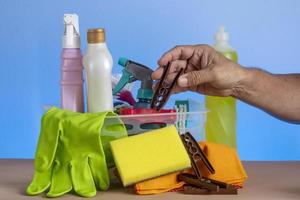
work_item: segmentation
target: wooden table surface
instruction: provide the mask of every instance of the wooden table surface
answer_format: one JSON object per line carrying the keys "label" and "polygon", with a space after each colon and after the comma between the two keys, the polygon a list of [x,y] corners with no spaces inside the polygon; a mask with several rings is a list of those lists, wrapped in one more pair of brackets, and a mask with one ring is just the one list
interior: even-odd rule
{"label": "wooden table surface", "polygon": [[[200,199],[210,200],[219,199],[231,200],[238,199],[261,199],[265,200],[270,199],[295,199],[300,200],[300,161],[296,162],[252,162],[243,162],[249,177],[245,184],[244,188],[240,190],[238,195],[186,195],[175,192],[170,192],[157,195],[136,195],[132,189],[120,187],[117,183],[114,183],[109,191],[105,192],[98,191],[97,196],[91,199],[99,199],[103,200],[107,199],[112,200],[143,199],[173,199],[171,200]],[[0,159],[0,200],[45,199],[45,193],[35,197],[26,196],[25,190],[32,177],[33,171],[33,160]],[[81,198],[73,194],[67,194],[58,199],[79,199]]]}

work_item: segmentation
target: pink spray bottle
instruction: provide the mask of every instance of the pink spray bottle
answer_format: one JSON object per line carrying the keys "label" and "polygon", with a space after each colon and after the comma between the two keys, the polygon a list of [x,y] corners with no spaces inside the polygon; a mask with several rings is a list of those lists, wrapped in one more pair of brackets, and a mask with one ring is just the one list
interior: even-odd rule
{"label": "pink spray bottle", "polygon": [[76,14],[64,14],[64,24],[63,49],[61,55],[61,105],[62,109],[70,110],[78,112],[84,112],[83,83],[83,76],[82,72],[83,68],[82,63],[82,56],[80,48],[80,39],[78,17]]}

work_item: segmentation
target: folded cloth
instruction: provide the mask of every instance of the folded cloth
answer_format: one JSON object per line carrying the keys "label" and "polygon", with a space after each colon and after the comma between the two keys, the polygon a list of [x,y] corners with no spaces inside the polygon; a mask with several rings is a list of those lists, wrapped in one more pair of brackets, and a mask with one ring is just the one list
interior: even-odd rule
{"label": "folded cloth", "polygon": [[135,189],[138,194],[157,194],[166,192],[180,188],[185,184],[183,181],[178,181],[176,176],[182,172],[177,172],[166,175],[160,176],[160,177],[148,180],[135,184]]}
{"label": "folded cloth", "polygon": [[[204,142],[198,142],[201,148],[214,168],[215,170],[215,174],[211,174],[202,163],[201,166],[201,172],[204,177],[232,184],[238,187],[242,187],[243,183],[247,179],[247,175],[239,158],[236,149],[223,145],[214,143]],[[137,194],[157,194],[169,191],[175,191],[181,188],[185,183],[177,180],[177,176],[180,172],[170,174],[138,183],[134,186]],[[193,173],[191,168],[187,172]]]}
{"label": "folded cloth", "polygon": [[236,149],[231,147],[219,144],[206,142],[199,142],[200,146],[206,156],[214,168],[216,173],[211,175],[204,165],[200,167],[203,176],[208,178],[220,181],[240,187],[242,187],[244,182],[247,178],[247,175],[240,160]]}

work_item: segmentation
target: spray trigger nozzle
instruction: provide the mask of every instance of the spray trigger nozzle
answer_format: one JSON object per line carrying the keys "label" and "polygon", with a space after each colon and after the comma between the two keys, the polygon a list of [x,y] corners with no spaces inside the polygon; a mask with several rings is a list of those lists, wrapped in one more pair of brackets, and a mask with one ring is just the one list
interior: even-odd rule
{"label": "spray trigger nozzle", "polygon": [[64,14],[64,19],[65,29],[65,33],[67,36],[69,32],[70,34],[71,29],[75,30],[75,33],[79,35],[79,28],[78,15],[76,14]]}
{"label": "spray trigger nozzle", "polygon": [[78,15],[76,14],[64,14],[64,27],[63,44],[63,48],[80,48],[80,37],[79,26],[79,22]]}

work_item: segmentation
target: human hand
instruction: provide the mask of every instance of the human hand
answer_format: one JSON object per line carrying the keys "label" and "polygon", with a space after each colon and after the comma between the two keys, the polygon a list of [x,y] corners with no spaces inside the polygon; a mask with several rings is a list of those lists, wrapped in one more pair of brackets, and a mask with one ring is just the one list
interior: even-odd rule
{"label": "human hand", "polygon": [[180,69],[184,67],[184,74],[181,75],[177,82],[177,83],[172,92],[176,93],[189,90],[197,92],[202,94],[214,96],[234,96],[239,87],[240,82],[245,78],[245,69],[238,64],[228,59],[208,45],[187,45],[185,46],[177,46],[164,54],[159,60],[158,63],[160,67],[155,71],[153,72],[152,77],[155,80],[160,79],[163,72],[163,68],[171,61],[171,64],[169,73],[167,77],[167,81],[172,81]]}

